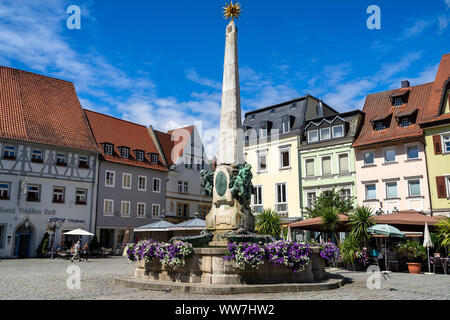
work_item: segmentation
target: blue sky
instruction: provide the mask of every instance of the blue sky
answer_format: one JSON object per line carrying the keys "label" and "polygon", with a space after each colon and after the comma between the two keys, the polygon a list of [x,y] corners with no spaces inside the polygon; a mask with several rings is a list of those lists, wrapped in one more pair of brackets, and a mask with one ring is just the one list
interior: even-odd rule
{"label": "blue sky", "polygon": [[[0,0],[0,64],[73,81],[83,107],[156,128],[164,131],[194,123],[201,124],[208,153],[214,154],[219,118],[226,24],[220,12],[225,1],[211,0],[188,1],[182,0],[165,1],[47,0]],[[401,0],[348,0],[344,1],[326,0],[305,1],[301,0],[241,0],[243,14],[238,23],[238,36],[242,105],[244,112],[282,102],[308,93],[322,99],[340,112],[362,107],[366,94],[398,87],[401,80],[409,79],[413,85],[433,81],[441,56],[450,52],[450,0],[409,1]],[[66,8],[73,4],[81,7],[81,30],[69,30],[66,26]],[[369,30],[365,24],[369,15],[365,12],[369,5],[378,5],[381,10],[381,30]]]}

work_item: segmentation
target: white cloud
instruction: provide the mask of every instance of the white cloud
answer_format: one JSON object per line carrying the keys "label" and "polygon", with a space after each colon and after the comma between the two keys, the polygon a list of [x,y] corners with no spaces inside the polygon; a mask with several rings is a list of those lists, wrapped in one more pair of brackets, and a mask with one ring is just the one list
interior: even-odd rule
{"label": "white cloud", "polygon": [[191,69],[185,71],[186,77],[188,79],[195,83],[199,84],[203,86],[210,87],[218,90],[221,89],[221,83],[215,80],[214,80],[204,77],[199,76],[195,69],[191,68]]}

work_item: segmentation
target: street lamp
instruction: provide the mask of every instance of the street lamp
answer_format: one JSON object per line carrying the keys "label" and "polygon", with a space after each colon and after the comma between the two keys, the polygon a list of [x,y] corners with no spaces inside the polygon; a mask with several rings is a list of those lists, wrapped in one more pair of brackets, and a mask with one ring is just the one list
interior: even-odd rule
{"label": "street lamp", "polygon": [[51,259],[54,259],[54,252],[55,244],[56,232],[59,226],[60,229],[65,221],[65,219],[63,218],[50,218],[47,223],[48,227],[49,231],[50,230],[49,234],[52,235],[52,242]]}

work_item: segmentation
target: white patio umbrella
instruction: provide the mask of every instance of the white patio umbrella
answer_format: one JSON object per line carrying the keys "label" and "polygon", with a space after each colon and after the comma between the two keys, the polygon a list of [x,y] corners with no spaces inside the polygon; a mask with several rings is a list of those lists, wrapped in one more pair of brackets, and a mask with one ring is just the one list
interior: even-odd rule
{"label": "white patio umbrella", "polygon": [[89,236],[93,236],[95,235],[87,231],[80,228],[67,232],[65,232],[64,235],[74,235]]}
{"label": "white patio umbrella", "polygon": [[288,226],[287,235],[287,240],[285,241],[289,242],[292,242],[291,228],[292,227]]}
{"label": "white patio umbrella", "polygon": [[423,246],[427,248],[428,264],[428,268],[430,273],[431,271],[430,258],[429,252],[429,248],[433,246],[428,227],[427,222],[425,222],[424,239]]}

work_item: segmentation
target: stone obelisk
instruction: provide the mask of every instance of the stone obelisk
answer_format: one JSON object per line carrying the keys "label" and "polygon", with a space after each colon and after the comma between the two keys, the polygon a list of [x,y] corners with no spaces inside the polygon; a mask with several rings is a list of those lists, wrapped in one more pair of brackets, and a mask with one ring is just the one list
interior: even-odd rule
{"label": "stone obelisk", "polygon": [[237,38],[237,30],[234,19],[239,17],[240,11],[240,5],[232,2],[225,7],[225,18],[232,18],[226,29],[226,40],[224,66],[219,140],[218,157],[218,165],[214,173],[212,184],[213,206],[206,218],[206,229],[214,235],[211,246],[223,246],[227,244],[227,236],[238,230],[245,230],[252,231],[254,227],[254,219],[249,206],[251,194],[251,165],[245,165],[243,153],[243,142],[240,95]]}
{"label": "stone obelisk", "polygon": [[218,156],[218,165],[226,164],[227,165],[244,163],[243,150],[243,145],[240,92],[239,77],[238,52],[237,43],[237,29],[234,20],[231,20],[226,29],[226,39],[222,93],[222,99],[220,119],[219,145]]}

